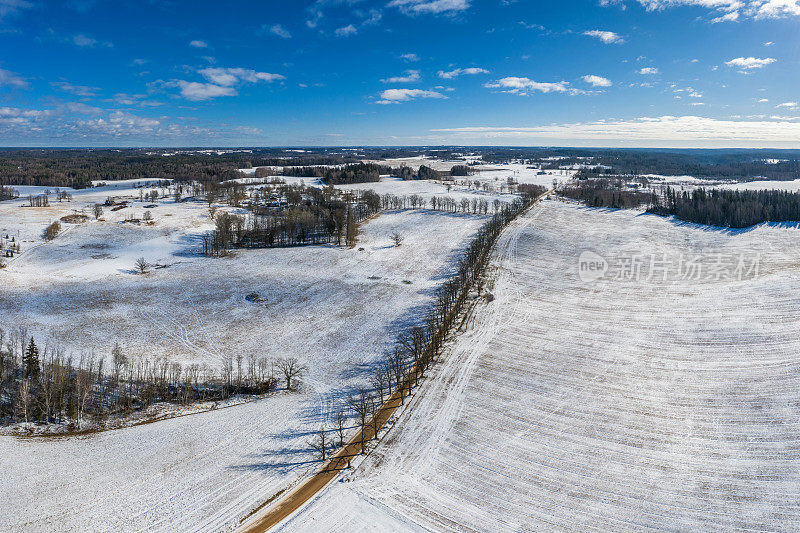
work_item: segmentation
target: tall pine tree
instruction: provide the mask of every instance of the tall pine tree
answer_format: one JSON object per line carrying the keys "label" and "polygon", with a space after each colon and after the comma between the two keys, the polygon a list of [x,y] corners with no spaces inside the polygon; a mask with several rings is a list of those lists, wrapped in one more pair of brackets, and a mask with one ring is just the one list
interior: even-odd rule
{"label": "tall pine tree", "polygon": [[26,377],[33,379],[37,379],[40,371],[39,354],[38,349],[32,337],[23,357],[23,362],[25,369]]}

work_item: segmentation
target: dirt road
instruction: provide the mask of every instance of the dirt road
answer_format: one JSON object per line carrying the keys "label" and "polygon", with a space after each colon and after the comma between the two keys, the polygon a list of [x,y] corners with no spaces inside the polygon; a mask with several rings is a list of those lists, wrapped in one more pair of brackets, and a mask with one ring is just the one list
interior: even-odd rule
{"label": "dirt road", "polygon": [[[283,497],[274,505],[268,502],[258,509],[240,525],[236,531],[250,533],[258,533],[267,531],[279,523],[299,508],[333,479],[337,476],[339,472],[347,468],[352,458],[360,454],[362,450],[362,431],[359,431],[345,446],[328,461],[324,469],[307,480]],[[376,415],[378,428],[382,428],[398,408],[402,406],[400,392],[396,391],[386,401]],[[363,440],[367,446],[374,437],[373,425],[371,421],[364,429]],[[409,400],[406,392],[406,400]]]}
{"label": "dirt road", "polygon": [[[362,452],[362,435],[361,431],[365,431],[363,441],[368,444],[374,437],[374,423],[370,422],[349,441],[326,465],[324,469],[302,483],[286,495],[276,495],[277,501],[269,500],[245,519],[236,531],[240,533],[262,533],[268,531],[288,517],[314,496],[342,471],[348,467],[351,459]],[[400,391],[395,391],[383,405],[377,414],[378,420],[377,427],[381,430],[401,405]],[[512,238],[509,245],[497,252],[506,262],[512,257],[517,238]],[[550,190],[537,198],[531,205],[532,207],[554,191]],[[524,216],[525,211],[509,226],[517,226],[517,234],[520,225],[519,218]],[[524,225],[530,224],[531,220],[526,220]]]}

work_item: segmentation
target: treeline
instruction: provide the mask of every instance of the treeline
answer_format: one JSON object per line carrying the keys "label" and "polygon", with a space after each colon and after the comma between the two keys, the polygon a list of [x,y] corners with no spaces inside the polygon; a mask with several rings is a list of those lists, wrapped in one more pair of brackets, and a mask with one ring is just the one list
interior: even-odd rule
{"label": "treeline", "polygon": [[439,172],[425,165],[420,166],[419,170],[415,173],[412,168],[404,165],[396,169],[392,169],[391,175],[398,177],[405,181],[418,180],[438,180],[443,179],[444,176]]}
{"label": "treeline", "polygon": [[560,195],[580,201],[591,207],[630,208],[646,207],[647,212],[664,216],[674,216],[681,220],[700,224],[732,228],[744,228],[764,222],[800,221],[800,193],[774,190],[744,191],[714,188],[710,189],[700,188],[689,191],[681,191],[668,186],[659,194],[628,189],[623,181],[602,178],[579,181],[567,184],[558,191]]}
{"label": "treeline", "polygon": [[237,165],[230,161],[221,161],[210,157],[188,156],[161,156],[133,155],[128,156],[107,154],[103,155],[81,152],[80,155],[72,153],[63,154],[59,153],[49,156],[9,157],[0,157],[0,183],[12,185],[28,185],[81,188],[91,187],[93,181],[112,181],[132,179],[143,179],[189,181],[220,181],[237,178],[241,175],[236,169]]}
{"label": "treeline", "polygon": [[119,420],[161,402],[186,405],[198,402],[225,400],[234,395],[254,395],[269,392],[278,386],[278,375],[282,375],[289,389],[305,369],[294,360],[273,360],[264,357],[229,355],[224,358],[220,374],[207,366],[198,364],[184,365],[163,358],[155,359],[127,356],[117,344],[107,359],[87,352],[74,359],[59,348],[47,347],[40,349],[23,327],[9,332],[0,329],[0,426],[20,423],[57,424],[68,430],[82,429],[87,423],[102,426],[111,419]]}
{"label": "treeline", "polygon": [[668,187],[648,211],[660,215],[672,215],[682,220],[701,224],[733,228],[744,228],[764,222],[800,221],[800,193],[774,190],[743,191],[720,189],[698,189],[691,191],[679,191]]}
{"label": "treeline", "polygon": [[[244,185],[233,184],[224,188],[214,190],[213,201],[225,196],[231,205],[244,206],[251,212],[244,216],[222,212],[214,214],[215,229],[202,237],[202,253],[210,257],[224,257],[233,248],[263,248],[325,244],[350,245],[355,244],[357,224],[382,210],[395,209],[424,209],[469,214],[484,214],[501,212],[506,204],[496,198],[491,202],[481,198],[463,198],[457,200],[448,196],[433,196],[427,199],[418,195],[379,195],[373,191],[342,191],[329,186],[324,188],[280,185],[260,191],[253,191],[248,201]],[[537,185],[521,185],[518,190],[524,201],[529,202],[544,193],[546,189]]]}
{"label": "treeline", "polygon": [[[538,165],[550,170],[577,164],[606,167],[602,172],[630,176],[651,174],[671,176],[688,175],[705,179],[723,179],[744,180],[761,179],[788,180],[800,178],[800,150],[762,149],[595,149],[573,148],[470,148],[469,154],[482,156],[485,163],[499,163],[520,162]],[[427,154],[449,160],[464,155],[465,148],[454,148],[447,150],[431,151]]]}
{"label": "treeline", "polygon": [[[441,353],[445,340],[456,324],[472,292],[479,292],[483,274],[490,258],[493,246],[505,226],[532,203],[531,197],[527,196],[502,207],[478,232],[457,261],[455,273],[437,288],[430,309],[420,326],[414,327],[399,336],[393,349],[386,355],[384,363],[374,371],[369,388],[361,388],[348,398],[346,405],[334,416],[332,427],[327,428],[323,425],[309,444],[316,452],[323,463],[339,448],[345,445],[345,426],[351,418],[355,419],[360,431],[360,450],[365,453],[368,440],[377,439],[386,417],[382,414],[386,400],[395,395],[402,405],[411,392],[425,376],[431,365]],[[325,467],[337,470],[347,467],[351,456],[345,455]]]}
{"label": "treeline", "polygon": [[262,248],[335,243],[340,246],[344,242],[349,245],[355,242],[357,224],[381,210],[381,198],[371,190],[356,195],[331,188],[295,187],[282,187],[282,193],[287,199],[289,206],[283,209],[269,209],[260,204],[250,204],[251,213],[245,216],[220,213],[215,216],[216,229],[203,237],[203,254],[213,257],[225,256],[231,248]]}
{"label": "treeline", "polygon": [[11,187],[0,185],[0,201],[15,199],[19,197],[19,194],[17,190]]}
{"label": "treeline", "polygon": [[463,177],[468,176],[474,173],[475,169],[467,165],[456,165],[451,167],[450,175],[456,177]]}
{"label": "treeline", "polygon": [[299,154],[295,152],[278,149],[255,150],[216,154],[212,155],[204,151],[147,150],[141,149],[107,150],[42,150],[0,150],[0,185],[29,185],[82,188],[91,187],[92,181],[111,181],[133,179],[143,179],[209,182],[219,182],[242,177],[237,169],[257,166],[312,165],[342,165],[359,161],[351,155],[334,155],[323,152]]}
{"label": "treeline", "polygon": [[286,176],[305,177],[312,177],[321,179],[322,182],[328,185],[337,185],[375,182],[379,181],[382,174],[392,174],[393,170],[392,167],[370,163],[358,163],[345,165],[341,167],[288,167],[284,169],[282,174]]}
{"label": "treeline", "polygon": [[[288,149],[212,150],[128,149],[70,150],[34,149],[0,150],[0,185],[32,185],[83,188],[91,186],[91,181],[110,181],[126,179],[170,179],[180,181],[220,182],[241,177],[236,169],[259,167],[306,167],[302,172],[288,169],[287,175],[306,175],[323,178],[319,173],[322,165],[341,167],[369,159],[428,156],[446,160],[468,156],[481,159],[487,163],[505,163],[515,161],[552,168],[575,164],[604,165],[609,172],[624,175],[658,174],[665,175],[690,175],[702,178],[754,179],[759,178],[783,180],[800,178],[800,152],[789,150],[641,150],[554,148],[459,148],[445,149],[412,149],[364,148],[353,150],[326,148],[295,150]],[[397,175],[405,179],[438,179],[440,174],[428,166],[415,173],[411,170],[396,169]],[[371,172],[356,172],[352,175],[334,176],[327,183],[363,183]],[[450,176],[463,176],[465,165],[457,165],[449,172]],[[393,173],[381,170],[381,174]]]}
{"label": "treeline", "polygon": [[752,150],[746,151],[704,150],[679,152],[665,151],[613,151],[597,153],[591,163],[610,167],[609,172],[625,175],[645,175],[649,174],[673,176],[682,176],[686,175],[704,179],[721,179],[748,180],[756,178],[779,180],[790,180],[800,178],[800,157],[797,153],[771,152]]}
{"label": "treeline", "polygon": [[657,196],[652,193],[626,189],[622,181],[608,179],[592,179],[569,183],[557,191],[562,196],[577,200],[591,207],[600,207],[620,209],[639,207],[643,205],[650,206],[656,202]]}
{"label": "treeline", "polygon": [[527,196],[531,199],[534,199],[538,197],[547,192],[547,188],[541,185],[531,184],[521,184],[517,186],[517,190],[523,197]]}

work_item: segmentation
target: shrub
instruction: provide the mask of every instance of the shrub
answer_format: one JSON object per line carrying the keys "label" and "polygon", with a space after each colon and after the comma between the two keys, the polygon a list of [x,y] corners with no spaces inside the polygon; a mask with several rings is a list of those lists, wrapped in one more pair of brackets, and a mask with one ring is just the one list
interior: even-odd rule
{"label": "shrub", "polygon": [[59,222],[55,221],[48,226],[47,227],[44,232],[44,238],[49,241],[55,239],[61,230],[61,226]]}

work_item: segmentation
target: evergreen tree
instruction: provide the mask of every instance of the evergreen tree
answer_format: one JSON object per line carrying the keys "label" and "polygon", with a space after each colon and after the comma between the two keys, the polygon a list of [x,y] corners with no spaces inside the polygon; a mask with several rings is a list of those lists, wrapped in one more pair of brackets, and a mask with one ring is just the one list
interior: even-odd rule
{"label": "evergreen tree", "polygon": [[25,369],[26,376],[32,379],[37,379],[40,370],[39,355],[38,349],[32,337],[23,357],[23,362]]}

